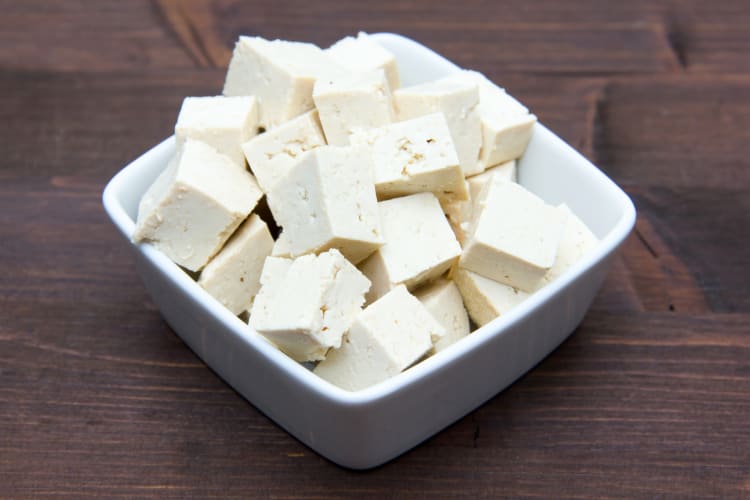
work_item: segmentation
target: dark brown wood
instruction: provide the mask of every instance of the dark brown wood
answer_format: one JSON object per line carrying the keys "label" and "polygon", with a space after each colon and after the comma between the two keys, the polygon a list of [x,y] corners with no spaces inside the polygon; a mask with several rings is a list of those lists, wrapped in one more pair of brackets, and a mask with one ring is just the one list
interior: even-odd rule
{"label": "dark brown wood", "polygon": [[[748,132],[750,125],[750,9],[744,1],[601,2],[592,0],[481,2],[360,2],[116,1],[0,2],[0,374],[0,497],[61,496],[106,498],[143,496],[302,497],[577,497],[750,497],[750,258]],[[225,385],[169,330],[138,280],[130,258],[99,204],[103,184],[126,163],[170,133],[183,96],[218,94],[234,40],[241,32],[327,44],[359,30],[400,32],[418,39],[462,65],[482,70],[528,104],[541,120],[596,162],[631,194],[640,213],[635,231],[621,251],[602,290],[578,331],[548,358],[509,389],[405,455],[372,472],[343,471],[300,444]]]}

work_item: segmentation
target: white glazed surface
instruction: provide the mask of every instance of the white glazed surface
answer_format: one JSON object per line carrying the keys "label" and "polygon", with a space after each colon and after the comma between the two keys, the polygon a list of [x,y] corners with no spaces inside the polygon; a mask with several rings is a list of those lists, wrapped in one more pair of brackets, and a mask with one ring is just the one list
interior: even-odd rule
{"label": "white glazed surface", "polygon": [[[148,244],[133,245],[130,240],[141,195],[167,163],[174,150],[174,137],[162,142],[125,167],[109,182],[102,197],[105,209],[135,254],[136,268],[163,316],[178,335],[215,371],[261,411],[316,452],[345,467],[361,469],[374,467],[394,458],[454,422],[514,382],[556,348],[579,324],[606,276],[614,252],[630,232],[635,221],[635,210],[628,196],[592,164],[542,125],[537,123],[529,148],[519,163],[519,182],[551,203],[565,202],[601,240],[598,248],[557,280],[502,317],[496,319],[456,344],[399,375],[366,390],[351,393],[327,383],[281,353],[211,297],[171,261]],[[373,37],[397,56],[404,86],[429,80],[457,71],[455,65],[421,45],[402,36],[385,33]]]}

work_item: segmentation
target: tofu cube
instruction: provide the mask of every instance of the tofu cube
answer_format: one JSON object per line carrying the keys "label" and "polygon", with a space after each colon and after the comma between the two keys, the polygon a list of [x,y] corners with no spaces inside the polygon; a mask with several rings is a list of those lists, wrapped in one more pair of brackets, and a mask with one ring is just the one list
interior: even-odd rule
{"label": "tofu cube", "polygon": [[349,144],[349,137],[355,129],[362,128],[366,129],[375,128],[389,124],[393,121],[393,111],[391,95],[385,75],[382,70],[361,73],[350,73],[317,79],[313,91],[313,97],[328,144],[345,146]]}
{"label": "tofu cube", "polygon": [[205,266],[197,282],[210,294],[236,315],[250,308],[253,299],[260,287],[260,277],[266,257],[270,255],[274,242],[267,225],[257,214],[251,214],[249,218],[239,227],[218,254]]}
{"label": "tofu cube", "polygon": [[273,188],[278,180],[284,177],[303,153],[327,144],[319,122],[317,110],[312,110],[254,137],[248,141],[242,144],[242,149],[249,165],[263,191],[267,193]]}
{"label": "tofu cube", "polygon": [[366,151],[353,147],[322,146],[304,154],[283,179],[279,181],[267,195],[268,204],[277,223],[283,227],[283,234],[291,256],[337,248],[355,265],[380,247],[383,242],[370,158]]}
{"label": "tofu cube", "polygon": [[544,275],[553,265],[564,226],[566,214],[558,208],[551,206],[518,184],[494,177],[480,195],[478,202],[473,208],[474,214],[469,236],[459,263],[460,267],[507,285],[529,292],[536,289]]}
{"label": "tofu cube", "polygon": [[554,265],[549,270],[545,275],[543,280],[544,284],[550,283],[561,276],[564,272],[575,264],[596,247],[598,243],[598,239],[585,224],[582,220],[575,215],[564,203],[558,208],[567,215],[565,225],[558,249]]}
{"label": "tofu cube", "polygon": [[381,128],[357,131],[352,137],[352,143],[368,147],[372,153],[374,167],[375,187],[379,199],[385,199],[428,191],[433,193],[440,199],[446,202],[467,199],[468,195],[464,178],[445,118],[440,112],[392,124]]}
{"label": "tofu cube", "polygon": [[482,146],[479,163],[482,170],[520,157],[525,151],[531,138],[537,118],[523,105],[480,73],[473,71],[464,71],[461,75],[479,86],[479,102],[478,111],[481,123],[482,133]]}
{"label": "tofu cube", "polygon": [[176,263],[192,271],[198,271],[218,252],[229,237],[253,209],[263,194],[252,175],[245,170],[238,168],[229,158],[203,142],[187,139],[167,168],[148,189],[140,201],[136,226],[133,236],[133,242],[148,241]]}
{"label": "tofu cube", "polygon": [[362,271],[373,284],[367,297],[368,303],[376,300],[398,285],[403,284],[410,290],[415,290],[420,286],[438,277],[448,270],[461,254],[461,249],[443,213],[436,197],[431,193],[420,193],[408,196],[396,198],[378,203],[385,244],[359,266]]}
{"label": "tofu cube", "polygon": [[234,97],[214,96],[212,97],[188,97],[184,99],[175,127],[175,134],[179,148],[189,138],[202,141],[213,147],[219,152],[227,156],[243,169],[245,168],[245,157],[240,145],[256,135],[258,126],[258,107],[256,99],[250,96]]}
{"label": "tofu cube", "polygon": [[480,172],[484,169],[478,165],[482,137],[478,111],[479,93],[477,84],[466,79],[449,77],[393,91],[396,120],[401,121],[438,112],[442,112],[445,115],[464,175],[469,176]]}
{"label": "tofu cube", "polygon": [[481,327],[496,318],[506,313],[529,297],[529,293],[495,281],[465,269],[457,268],[453,274],[453,279],[460,292],[469,315],[474,322]]}
{"label": "tofu cube", "polygon": [[276,345],[284,352],[296,361],[315,361],[323,359],[330,348],[337,348],[341,345],[342,337],[361,310],[370,282],[336,250],[332,249],[317,256],[307,255],[294,259],[267,257],[260,279],[261,287],[253,302],[248,323],[259,333]]}
{"label": "tofu cube", "polygon": [[416,291],[415,296],[425,306],[427,310],[445,329],[446,334],[434,343],[433,351],[438,353],[470,333],[469,318],[458,288],[454,282],[446,279],[438,279],[438,280]]}
{"label": "tofu cube", "polygon": [[479,194],[492,178],[496,175],[505,180],[512,182],[516,182],[516,160],[511,161],[489,169],[482,173],[468,178],[466,181],[469,195],[467,200],[458,201],[454,201],[447,203],[441,203],[451,226],[459,242],[463,245],[465,242],[472,218],[473,210],[473,205],[477,202]]}
{"label": "tofu cube", "polygon": [[324,51],[336,62],[354,72],[365,72],[380,69],[384,71],[390,89],[394,90],[400,87],[400,81],[399,72],[395,56],[390,52],[363,32],[359,32],[356,38],[349,36],[338,41]]}
{"label": "tofu cube", "polygon": [[415,363],[433,347],[432,338],[439,338],[445,335],[443,327],[432,317],[424,306],[402,286],[398,286],[365,309],[356,319],[352,325],[340,348],[330,351],[325,359],[318,364],[314,372],[322,378],[348,391],[355,391],[364,389],[398,374]]}
{"label": "tofu cube", "polygon": [[229,64],[223,92],[227,96],[254,96],[260,100],[259,125],[269,129],[314,108],[312,92],[316,78],[335,70],[339,67],[315,44],[278,40],[269,41],[260,37],[241,36],[236,44]]}

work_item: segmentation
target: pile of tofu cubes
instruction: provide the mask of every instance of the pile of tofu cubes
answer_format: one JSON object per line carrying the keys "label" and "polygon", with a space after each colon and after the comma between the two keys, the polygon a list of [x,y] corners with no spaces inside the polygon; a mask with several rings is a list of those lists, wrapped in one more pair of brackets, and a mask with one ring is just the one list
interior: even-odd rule
{"label": "pile of tofu cubes", "polygon": [[597,239],[566,206],[550,206],[516,182],[516,162],[528,145],[537,119],[524,106],[476,71],[461,71],[437,80],[401,88],[396,57],[362,32],[356,37],[347,37],[324,50],[312,44],[241,36],[234,49],[222,96],[185,98],[175,128],[178,152],[141,199],[133,241],[150,243],[179,265],[194,273],[200,286],[292,359],[309,364],[317,375],[346,390],[360,390],[387,379],[452,344],[507,311],[557,277],[596,245]]}

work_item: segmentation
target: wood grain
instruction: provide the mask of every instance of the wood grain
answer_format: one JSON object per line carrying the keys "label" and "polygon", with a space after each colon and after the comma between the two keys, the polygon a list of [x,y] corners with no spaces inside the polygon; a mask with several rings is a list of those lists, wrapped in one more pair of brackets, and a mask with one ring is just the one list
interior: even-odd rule
{"label": "wood grain", "polygon": [[14,168],[0,169],[0,177],[48,179],[53,176],[74,174],[98,181],[100,186],[128,162],[158,142],[172,134],[181,102],[187,95],[214,95],[221,92],[224,69],[193,70],[143,70],[131,73],[73,73],[6,71],[0,74],[0,121],[14,124],[3,131],[3,140],[0,144],[0,156],[14,162]]}
{"label": "wood grain", "polygon": [[[53,497],[408,498],[431,496],[454,498],[750,497],[750,279],[748,169],[750,71],[749,9],[743,1],[668,0],[607,3],[590,0],[426,2],[346,2],[132,1],[0,2],[0,200],[0,498]],[[233,42],[240,33],[304,40],[326,45],[358,30],[399,32],[415,38],[463,65],[480,69],[530,106],[545,124],[587,155],[631,195],[639,211],[636,230],[622,249],[605,284],[577,332],[556,351],[506,391],[413,450],[374,471],[359,474],[336,467],[303,446],[230,389],[187,348],[165,324],[137,278],[129,254],[101,209],[101,188],[123,165],[171,133],[182,97],[218,93]]]}
{"label": "wood grain", "polygon": [[672,44],[680,54],[684,65],[689,71],[715,74],[716,72],[745,73],[750,72],[750,61],[747,56],[746,48],[750,43],[750,32],[746,29],[750,21],[750,12],[744,2],[717,2],[709,3],[698,0],[675,0],[664,7],[665,17],[669,19],[670,33]]}
{"label": "wood grain", "polygon": [[636,77],[620,80],[613,79],[607,87],[605,103],[600,108],[601,132],[596,139],[596,147],[600,150],[595,158],[607,172],[625,183],[666,186],[676,189],[733,189],[746,186],[750,180],[750,161],[745,148],[750,138],[750,75],[673,75],[653,77]]}
{"label": "wood grain", "polygon": [[127,70],[144,67],[192,67],[193,63],[178,41],[165,31],[153,6],[145,0],[137,0],[124,4],[115,0],[79,0],[60,2],[49,0],[32,0],[21,2],[0,0],[0,11],[2,15],[2,28],[0,32],[0,46],[5,47],[0,53],[0,65],[5,69],[76,71]]}

